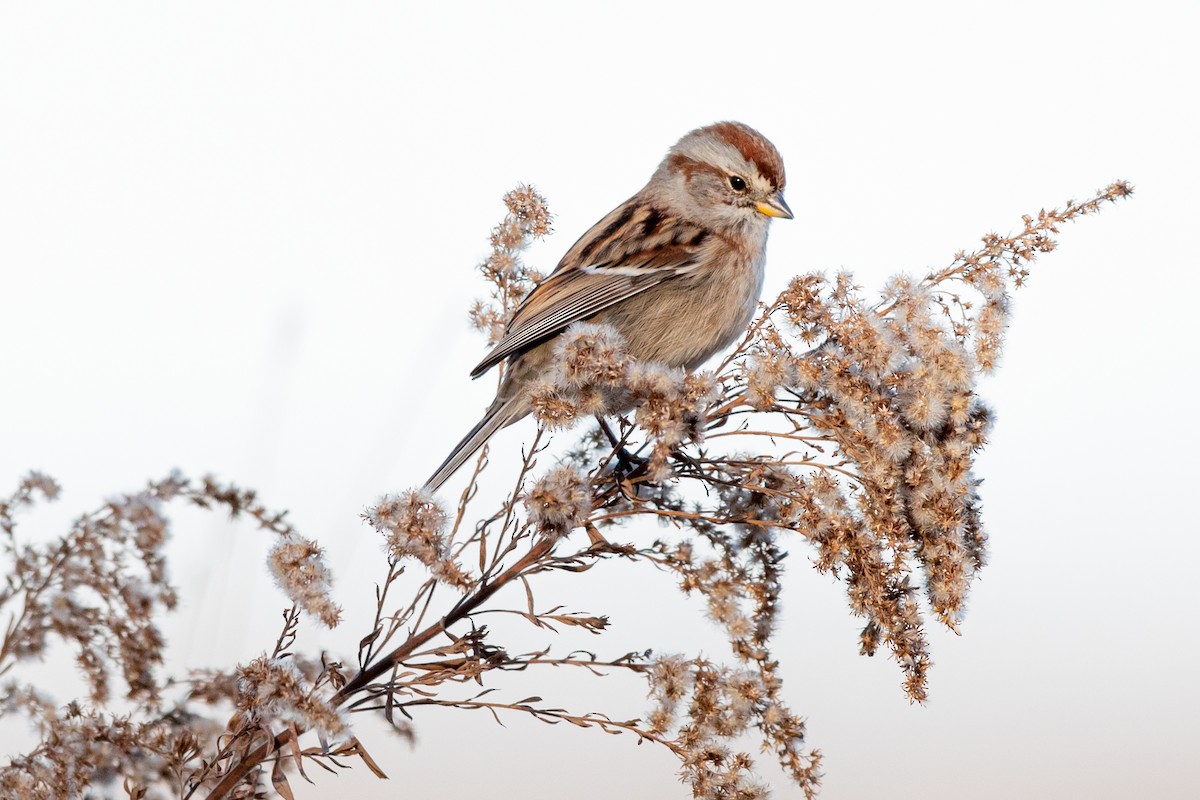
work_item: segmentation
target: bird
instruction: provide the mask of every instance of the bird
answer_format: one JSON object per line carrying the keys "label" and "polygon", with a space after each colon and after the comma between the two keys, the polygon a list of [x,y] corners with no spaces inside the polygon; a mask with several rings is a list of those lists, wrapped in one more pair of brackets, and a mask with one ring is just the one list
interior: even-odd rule
{"label": "bird", "polygon": [[740,122],[723,121],[690,131],[671,147],[645,186],[591,227],[564,255],[553,272],[533,289],[512,315],[501,338],[470,374],[475,379],[502,362],[508,362],[495,398],[480,420],[454,448],[425,484],[426,491],[435,492],[497,431],[525,417],[533,410],[528,390],[553,363],[555,340],[573,323],[587,321],[612,325],[623,338],[627,353],[637,359],[693,371],[744,333],[755,311],[761,293],[769,222],[774,218],[795,218],[783,197],[785,174],[783,161],[774,145],[758,131]]}

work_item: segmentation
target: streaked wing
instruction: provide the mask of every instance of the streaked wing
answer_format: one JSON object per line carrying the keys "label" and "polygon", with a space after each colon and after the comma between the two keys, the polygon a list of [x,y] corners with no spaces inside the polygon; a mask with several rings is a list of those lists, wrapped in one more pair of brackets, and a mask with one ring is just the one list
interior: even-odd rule
{"label": "streaked wing", "polygon": [[504,359],[526,351],[555,335],[574,322],[586,319],[611,306],[694,269],[700,261],[700,249],[708,234],[696,226],[682,223],[635,197],[597,223],[565,255],[553,274],[535,288],[516,311],[503,337],[470,375],[477,377]]}
{"label": "streaked wing", "polygon": [[589,317],[612,305],[642,292],[674,274],[658,270],[641,276],[588,273],[580,269],[557,273],[537,287],[538,302],[533,311],[522,316],[520,312],[531,308],[528,304],[522,306],[505,334],[490,353],[472,372],[472,377],[477,377],[507,357],[527,350],[556,334],[572,323]]}

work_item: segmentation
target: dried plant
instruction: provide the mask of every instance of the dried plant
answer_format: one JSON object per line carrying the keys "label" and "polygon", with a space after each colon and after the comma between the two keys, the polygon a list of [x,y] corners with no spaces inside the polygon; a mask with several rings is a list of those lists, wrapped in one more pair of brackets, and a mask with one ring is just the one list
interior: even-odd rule
{"label": "dried plant", "polygon": [[[32,473],[0,507],[8,575],[0,601],[11,616],[0,651],[0,674],[42,656],[53,643],[71,648],[88,684],[88,697],[60,706],[32,683],[8,680],[2,713],[25,713],[41,738],[36,748],[0,767],[0,795],[23,798],[76,797],[90,785],[119,780],[130,797],[251,797],[269,788],[291,798],[291,779],[316,765],[334,771],[355,756],[382,778],[384,774],[352,732],[354,713],[378,713],[403,735],[412,736],[414,714],[425,705],[519,715],[624,735],[666,747],[680,759],[682,777],[696,798],[756,798],[768,795],[743,747],[754,736],[808,797],[819,789],[820,754],[806,745],[804,724],[786,703],[773,641],[781,595],[782,560],[789,550],[811,550],[816,568],[844,583],[851,612],[862,619],[861,652],[883,649],[897,662],[910,700],[925,700],[929,665],[927,620],[958,629],[973,578],[986,562],[986,541],[972,460],[986,441],[991,414],[976,392],[976,380],[996,365],[1009,315],[1009,292],[1024,283],[1036,255],[1053,249],[1059,226],[1132,192],[1120,181],[1084,201],[1026,218],[1019,233],[984,237],[982,247],[919,279],[895,277],[877,299],[866,297],[849,274],[799,276],[763,310],[734,351],[711,371],[692,374],[631,360],[613,329],[581,323],[561,337],[555,370],[533,393],[539,425],[500,507],[481,513],[474,508],[489,456],[482,450],[454,509],[418,490],[383,497],[363,517],[386,541],[386,571],[353,670],[326,656],[308,659],[292,651],[302,613],[332,627],[340,617],[320,548],[239,488],[174,475],[79,519],[65,536],[42,546],[18,541],[15,514],[39,495],[53,500],[59,487],[48,477]],[[249,516],[277,537],[267,564],[290,603],[277,643],[260,658],[227,671],[197,671],[173,680],[161,674],[164,642],[155,622],[177,599],[164,571],[165,505],[175,500]],[[520,652],[507,648],[483,622],[487,613],[510,613],[541,630],[602,634],[608,618],[535,600],[537,577],[552,572],[584,572],[606,558],[645,563],[674,578],[683,592],[699,595],[731,646],[731,663],[648,651],[603,657],[581,650]],[[537,697],[505,700],[493,694],[499,673],[549,667],[633,673],[646,679],[650,705],[644,718],[625,720],[555,707]],[[480,268],[491,294],[470,313],[492,341],[539,277],[521,262],[521,250],[551,228],[544,200],[521,186],[504,198],[510,213],[492,235],[492,253]],[[538,468],[550,433],[595,419],[576,447],[556,464]],[[656,541],[627,525],[636,517],[662,522]],[[523,587],[525,603],[515,607],[496,598],[509,585]],[[608,414],[633,400],[632,418]]]}

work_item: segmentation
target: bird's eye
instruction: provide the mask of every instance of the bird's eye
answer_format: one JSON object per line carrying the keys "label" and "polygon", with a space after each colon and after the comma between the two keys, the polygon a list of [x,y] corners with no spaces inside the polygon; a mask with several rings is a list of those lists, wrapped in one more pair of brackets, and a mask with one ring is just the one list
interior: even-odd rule
{"label": "bird's eye", "polygon": [[735,191],[740,192],[745,191],[747,187],[747,183],[742,177],[735,175],[729,177],[729,182],[731,186]]}

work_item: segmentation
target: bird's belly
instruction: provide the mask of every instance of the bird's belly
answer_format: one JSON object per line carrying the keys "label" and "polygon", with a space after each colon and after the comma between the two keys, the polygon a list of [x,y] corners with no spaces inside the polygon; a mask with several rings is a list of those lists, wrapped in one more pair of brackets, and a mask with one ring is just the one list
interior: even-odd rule
{"label": "bird's belly", "polygon": [[729,275],[688,276],[667,282],[626,300],[596,316],[596,321],[613,325],[624,337],[629,353],[641,361],[654,361],[691,370],[697,368],[713,355],[733,343],[745,330],[753,316],[761,290],[763,273],[760,262],[739,264],[728,269]]}

